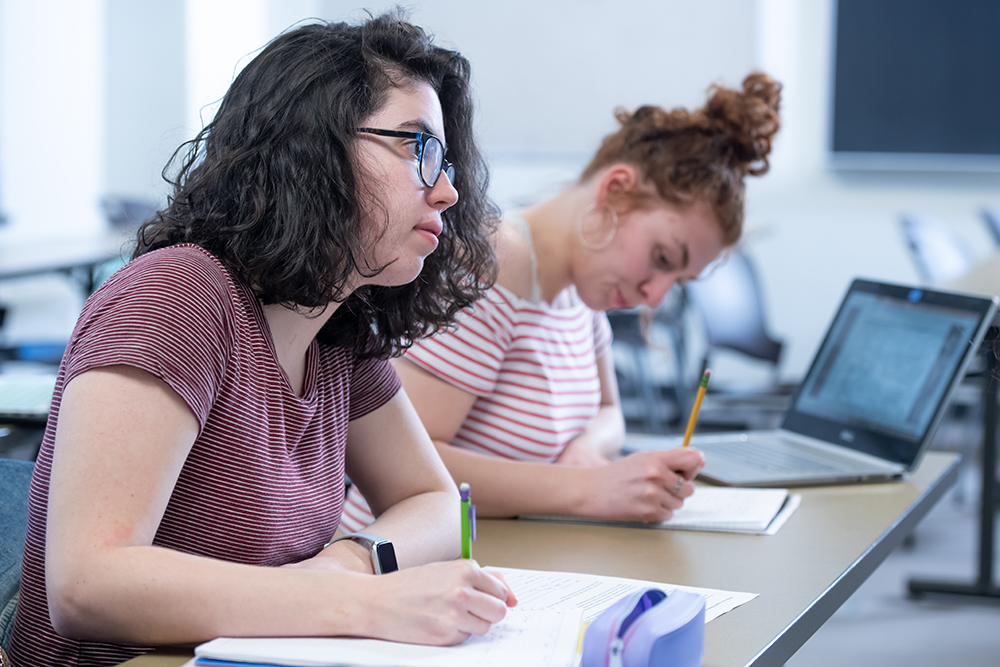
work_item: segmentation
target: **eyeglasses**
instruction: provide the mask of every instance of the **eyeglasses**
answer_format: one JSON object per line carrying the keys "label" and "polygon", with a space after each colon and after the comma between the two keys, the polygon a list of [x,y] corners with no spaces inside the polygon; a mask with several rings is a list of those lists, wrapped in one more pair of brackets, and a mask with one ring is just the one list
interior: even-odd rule
{"label": "eyeglasses", "polygon": [[442,172],[446,174],[450,182],[454,183],[455,173],[454,166],[444,158],[445,150],[441,140],[430,133],[398,131],[374,128],[358,128],[358,132],[367,133],[382,136],[416,139],[418,143],[417,157],[418,161],[418,169],[421,180],[427,187],[433,188],[437,182]]}

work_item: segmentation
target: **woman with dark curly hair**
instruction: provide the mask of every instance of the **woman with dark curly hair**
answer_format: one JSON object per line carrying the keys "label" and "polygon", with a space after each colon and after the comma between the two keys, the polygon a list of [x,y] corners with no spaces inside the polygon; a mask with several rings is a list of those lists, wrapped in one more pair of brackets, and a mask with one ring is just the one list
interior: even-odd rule
{"label": "woman with dark curly hair", "polygon": [[[496,239],[501,268],[497,285],[461,318],[459,327],[421,341],[394,363],[406,389],[453,477],[473,485],[479,516],[507,517],[522,514],[568,515],[648,522],[665,520],[695,491],[691,482],[704,463],[700,453],[690,449],[640,453],[615,459],[625,438],[610,346],[610,328],[603,310],[658,305],[675,282],[694,278],[742,233],[745,176],[766,173],[772,140],[779,127],[780,85],[759,72],[746,78],[740,91],[713,87],[706,105],[695,111],[649,107],[617,114],[621,129],[607,137],[577,183],[551,200],[505,216]],[[342,524],[355,531],[373,520],[360,490],[350,490]]]}
{"label": "woman with dark curly hair", "polygon": [[[62,362],[47,430],[34,472],[21,592],[10,653],[15,665],[112,665],[162,644],[192,643],[220,636],[356,635],[422,643],[450,644],[487,631],[515,601],[503,581],[468,561],[450,561],[459,555],[458,494],[387,359],[479,298],[495,272],[485,168],[473,140],[468,62],[457,53],[436,47],[423,31],[389,13],[360,24],[309,24],[275,38],[235,79],[213,121],[187,146],[168,207],[140,230],[134,258],[87,302]],[[332,542],[342,512],[345,470],[380,515],[366,535]]]}

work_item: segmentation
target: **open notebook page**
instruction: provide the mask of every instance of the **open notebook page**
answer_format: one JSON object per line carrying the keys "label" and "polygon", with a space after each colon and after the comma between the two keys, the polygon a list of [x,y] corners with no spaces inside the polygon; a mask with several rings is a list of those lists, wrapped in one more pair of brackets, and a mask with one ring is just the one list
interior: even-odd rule
{"label": "open notebook page", "polygon": [[522,667],[572,665],[577,656],[576,649],[581,627],[623,596],[643,588],[656,587],[666,590],[682,589],[698,593],[706,597],[706,622],[754,598],[755,594],[679,586],[624,578],[507,568],[488,568],[501,572],[518,595],[519,605],[483,637],[473,637],[461,645],[452,647],[430,647],[367,639],[339,638],[217,639],[197,647],[195,665],[223,664],[211,660],[229,661],[239,665],[289,665],[297,667],[383,667],[467,667],[474,665],[485,667]]}

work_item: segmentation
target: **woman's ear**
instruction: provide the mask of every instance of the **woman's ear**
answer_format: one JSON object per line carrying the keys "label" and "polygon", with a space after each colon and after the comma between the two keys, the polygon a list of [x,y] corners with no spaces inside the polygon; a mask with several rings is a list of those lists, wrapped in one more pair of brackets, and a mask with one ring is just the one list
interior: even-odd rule
{"label": "woman's ear", "polygon": [[602,208],[607,205],[618,207],[623,200],[633,195],[637,185],[638,177],[636,170],[633,166],[626,164],[615,164],[608,168],[604,173],[598,185],[595,204],[597,208]]}

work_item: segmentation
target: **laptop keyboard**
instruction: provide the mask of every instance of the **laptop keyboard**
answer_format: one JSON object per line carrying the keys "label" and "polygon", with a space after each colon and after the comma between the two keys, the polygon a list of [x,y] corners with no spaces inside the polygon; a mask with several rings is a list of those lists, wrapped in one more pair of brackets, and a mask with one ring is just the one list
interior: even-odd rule
{"label": "laptop keyboard", "polygon": [[52,398],[56,377],[52,375],[5,374],[0,376],[0,416],[15,416],[44,417],[48,412]]}
{"label": "laptop keyboard", "polygon": [[[845,468],[787,451],[777,451],[769,446],[749,441],[733,445],[718,448],[725,451],[725,456],[727,460],[751,465],[760,470],[778,473],[812,473],[841,472]],[[709,452],[711,447],[706,446],[702,448]]]}

